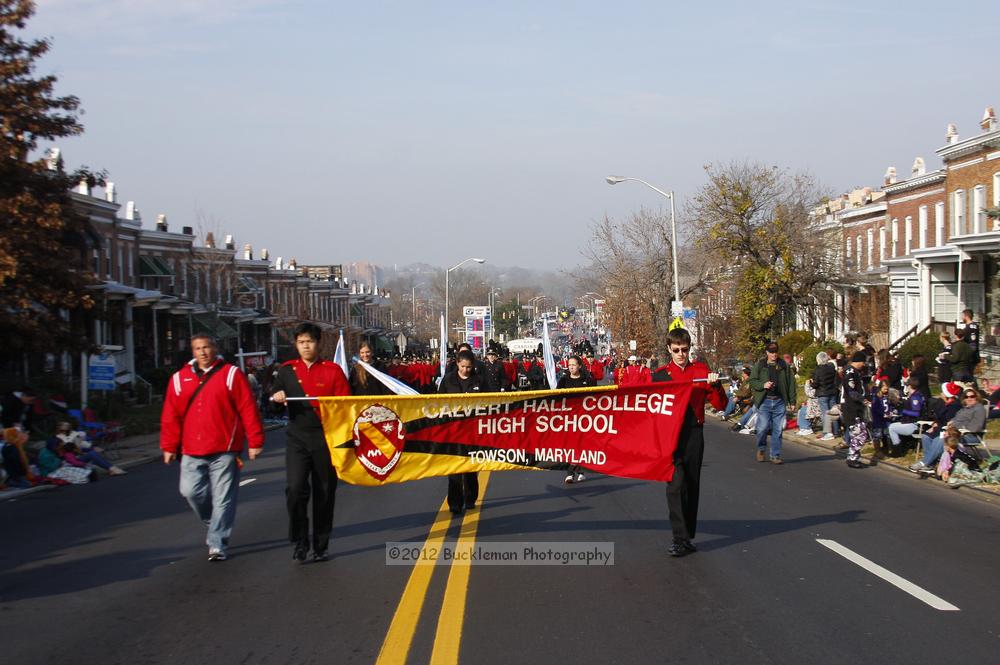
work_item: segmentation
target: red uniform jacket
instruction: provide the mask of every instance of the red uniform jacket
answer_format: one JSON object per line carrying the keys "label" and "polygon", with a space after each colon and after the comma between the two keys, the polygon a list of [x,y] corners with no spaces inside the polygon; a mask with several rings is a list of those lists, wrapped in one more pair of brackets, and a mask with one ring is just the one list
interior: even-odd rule
{"label": "red uniform jacket", "polygon": [[[721,410],[725,408],[728,401],[722,384],[710,385],[706,382],[698,382],[693,384],[692,392],[689,402],[689,409],[699,425],[703,425],[705,418],[705,404],[707,399],[716,409]],[[683,368],[672,362],[657,369],[653,374],[653,381],[658,382],[674,380],[678,381],[700,379],[706,379],[709,373],[708,366],[700,362],[690,362]]]}
{"label": "red uniform jacket", "polygon": [[163,451],[195,456],[204,456],[227,452],[240,452],[248,438],[250,448],[262,448],[264,439],[264,433],[252,391],[245,376],[238,368],[219,359],[212,368],[217,367],[188,408],[197,387],[208,374],[197,374],[193,361],[174,374],[167,387],[161,419],[160,446]]}

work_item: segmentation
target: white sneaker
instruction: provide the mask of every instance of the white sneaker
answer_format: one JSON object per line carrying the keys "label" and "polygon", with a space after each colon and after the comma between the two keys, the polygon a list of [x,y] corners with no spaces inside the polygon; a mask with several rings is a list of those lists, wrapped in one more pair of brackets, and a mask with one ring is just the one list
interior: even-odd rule
{"label": "white sneaker", "polygon": [[797,433],[798,435],[803,436],[811,436],[814,432],[810,429],[799,429]]}
{"label": "white sneaker", "polygon": [[226,553],[222,550],[215,548],[210,548],[208,555],[208,561],[225,561],[227,557]]}
{"label": "white sneaker", "polygon": [[564,482],[566,484],[572,484],[574,481],[574,475],[571,473],[565,477]]}
{"label": "white sneaker", "polygon": [[920,460],[913,464],[908,467],[911,472],[918,473],[928,470],[930,468],[921,460]]}
{"label": "white sneaker", "polygon": [[575,478],[575,482],[579,483],[584,481],[584,474],[582,473],[578,473]]}
{"label": "white sneaker", "polygon": [[832,440],[836,437],[831,433],[827,433],[822,436],[820,440],[829,441],[827,440]]}
{"label": "white sneaker", "polygon": [[739,431],[740,434],[745,434],[747,435],[752,434],[755,432],[751,429],[749,428],[745,428]]}

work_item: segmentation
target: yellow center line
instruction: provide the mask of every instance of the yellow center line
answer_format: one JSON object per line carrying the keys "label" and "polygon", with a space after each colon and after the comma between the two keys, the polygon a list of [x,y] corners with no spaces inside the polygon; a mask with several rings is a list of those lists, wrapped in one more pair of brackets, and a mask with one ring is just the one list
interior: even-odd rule
{"label": "yellow center line", "polygon": [[428,551],[439,553],[449,526],[451,515],[446,499],[440,507],[427,538],[422,548],[421,559],[414,566],[395,613],[377,659],[376,665],[398,665],[406,662],[432,575],[437,566],[422,564],[429,555]]}
{"label": "yellow center line", "polygon": [[[471,570],[471,562],[467,556],[453,562],[450,569],[441,610],[439,615],[432,654],[430,661],[431,665],[454,665],[458,663],[468,586]],[[480,476],[480,502],[475,509],[467,511],[462,523],[456,547],[456,554],[471,553],[475,541],[481,507],[481,500],[485,495],[490,473],[484,471]]]}

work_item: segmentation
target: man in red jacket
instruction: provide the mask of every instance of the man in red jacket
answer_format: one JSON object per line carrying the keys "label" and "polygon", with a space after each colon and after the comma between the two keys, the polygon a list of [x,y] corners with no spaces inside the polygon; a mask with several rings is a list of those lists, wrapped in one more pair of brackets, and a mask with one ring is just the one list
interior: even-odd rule
{"label": "man in red jacket", "polygon": [[290,523],[289,538],[293,545],[293,560],[301,563],[306,561],[310,545],[308,506],[312,493],[313,533],[312,541],[313,561],[320,562],[326,560],[329,541],[332,531],[338,477],[332,464],[317,401],[287,401],[286,397],[348,396],[352,392],[343,371],[337,363],[319,358],[321,331],[314,323],[303,323],[295,329],[295,344],[300,357],[281,365],[272,385],[274,402],[288,405],[289,423],[286,433],[286,500]]}
{"label": "man in red jacket", "polygon": [[653,382],[704,380],[694,384],[674,455],[674,474],[666,489],[668,508],[673,535],[673,542],[668,551],[669,556],[678,557],[697,551],[691,540],[695,537],[700,489],[700,475],[704,451],[704,437],[703,430],[706,398],[718,409],[723,409],[727,401],[718,374],[710,372],[708,366],[700,362],[691,362],[689,357],[691,344],[690,334],[683,328],[669,330],[666,339],[671,362],[657,369],[652,376]]}
{"label": "man in red jacket", "polygon": [[216,345],[212,336],[200,334],[191,339],[193,360],[173,376],[167,387],[161,422],[160,442],[164,463],[169,464],[180,455],[180,493],[186,498],[198,517],[208,526],[207,539],[209,561],[224,561],[227,557],[226,550],[235,518],[239,479],[238,456],[249,438],[249,459],[254,460],[262,451],[264,433],[251,388],[244,374],[236,367],[218,358]]}

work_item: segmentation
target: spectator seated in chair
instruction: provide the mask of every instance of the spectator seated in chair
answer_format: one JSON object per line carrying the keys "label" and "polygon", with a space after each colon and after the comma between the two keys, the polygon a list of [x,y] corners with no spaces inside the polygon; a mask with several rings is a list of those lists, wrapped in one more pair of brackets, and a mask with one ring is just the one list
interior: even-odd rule
{"label": "spectator seated in chair", "polygon": [[126,471],[108,461],[101,453],[93,449],[82,451],[73,440],[61,443],[61,456],[64,462],[72,466],[80,468],[88,468],[97,467],[107,471],[109,475],[113,476],[126,475]]}
{"label": "spectator seated in chair", "polygon": [[61,452],[62,443],[58,438],[52,437],[47,440],[44,448],[39,452],[38,463],[39,472],[46,478],[59,480],[74,484],[85,484],[96,477],[96,472],[88,466],[78,467],[64,461]]}
{"label": "spectator seated in chair", "polygon": [[[962,391],[962,405],[950,420],[941,427],[938,422],[922,437],[924,454],[922,459],[910,466],[910,470],[917,473],[923,473],[930,472],[935,462],[939,460],[945,447],[944,435],[941,430],[953,430],[960,443],[972,443],[979,440],[975,435],[984,431],[986,424],[986,408],[982,403],[979,395],[973,388],[967,388]],[[969,434],[961,434],[960,430],[966,430]]]}
{"label": "spectator seated in chair", "polygon": [[973,471],[979,471],[979,461],[962,446],[961,434],[957,428],[949,426],[945,433],[943,448],[937,466],[937,476],[947,483],[956,467],[960,463],[964,464],[967,469]]}

